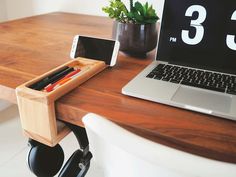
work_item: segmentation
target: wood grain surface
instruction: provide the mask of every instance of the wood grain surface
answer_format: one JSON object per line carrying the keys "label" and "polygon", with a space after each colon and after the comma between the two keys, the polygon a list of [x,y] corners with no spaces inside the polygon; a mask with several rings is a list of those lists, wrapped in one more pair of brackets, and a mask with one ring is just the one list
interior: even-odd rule
{"label": "wood grain surface", "polygon": [[[89,112],[96,113],[102,115],[135,133],[156,142],[185,151],[213,159],[234,163],[236,163],[236,122],[168,106],[125,96],[121,94],[121,88],[147,65],[152,61],[155,52],[151,52],[145,60],[127,56],[122,53],[119,54],[117,65],[115,67],[107,69],[61,98],[56,103],[56,112],[58,119],[64,120],[78,125],[83,126],[81,120],[82,116]],[[65,13],[59,13],[59,12],[12,21],[0,24],[0,98],[15,102],[14,89],[18,86],[68,61],[70,49],[73,37],[77,34],[110,38],[112,31],[112,22],[109,18]]]}

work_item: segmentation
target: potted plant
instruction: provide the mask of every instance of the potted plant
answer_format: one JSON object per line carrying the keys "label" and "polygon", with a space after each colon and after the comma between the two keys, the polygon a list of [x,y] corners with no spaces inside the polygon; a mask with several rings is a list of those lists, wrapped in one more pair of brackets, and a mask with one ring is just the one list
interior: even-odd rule
{"label": "potted plant", "polygon": [[156,47],[157,41],[157,27],[156,23],[159,18],[156,13],[155,9],[153,9],[153,6],[148,4],[148,2],[142,4],[138,1],[134,3],[133,0],[129,1],[130,6],[129,11],[124,3],[120,0],[110,0],[110,5],[101,9],[108,14],[110,18],[115,19],[113,27],[113,38],[120,41],[120,50],[130,55],[140,56],[141,57],[145,57],[147,52],[151,51]]}

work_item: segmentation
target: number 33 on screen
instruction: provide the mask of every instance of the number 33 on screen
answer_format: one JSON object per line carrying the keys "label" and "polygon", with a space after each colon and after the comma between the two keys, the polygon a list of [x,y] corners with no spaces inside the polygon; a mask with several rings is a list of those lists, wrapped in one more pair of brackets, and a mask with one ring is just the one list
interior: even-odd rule
{"label": "number 33 on screen", "polygon": [[[182,9],[185,13],[184,15],[180,17],[180,13],[174,15],[174,18],[180,18],[179,25],[182,25],[181,36],[182,41],[186,44],[192,46],[197,45],[202,42],[205,36],[207,41],[210,37],[208,36],[217,35],[213,38],[218,38],[223,35],[219,33],[213,32],[214,28],[218,31],[224,32],[222,41],[223,40],[227,47],[232,50],[236,51],[236,40],[235,42],[236,29],[234,30],[235,34],[232,33],[232,29],[227,26],[223,26],[226,24],[234,25],[236,28],[236,3],[232,4],[229,3],[227,6],[231,8],[222,7],[219,9],[220,4],[216,5],[216,3],[221,1],[215,1],[211,0],[207,1],[199,0],[188,1],[180,0],[183,2],[177,4],[177,2],[172,1],[176,8]],[[169,42],[176,42],[177,38],[175,37],[171,37]],[[216,21],[215,27],[209,26],[212,25],[212,21]],[[222,28],[222,30],[216,29],[217,28]],[[207,30],[210,30],[207,34]],[[185,21],[184,24],[181,22]],[[229,30],[231,31],[226,31]]]}
{"label": "number 33 on screen", "polygon": [[[190,25],[190,26],[195,28],[196,29],[196,33],[194,37],[192,38],[190,38],[188,30],[182,30],[182,34],[181,35],[183,41],[187,44],[192,45],[196,45],[201,42],[204,36],[204,26],[201,24],[206,20],[207,16],[207,12],[205,8],[203,6],[199,5],[191,5],[186,11],[185,16],[190,17],[192,17],[193,13],[196,12],[198,13],[198,18],[194,20],[191,20]],[[235,35],[227,35],[226,38],[226,43],[229,48],[233,50],[236,50]],[[235,10],[232,15],[231,20],[236,20],[236,10]]]}

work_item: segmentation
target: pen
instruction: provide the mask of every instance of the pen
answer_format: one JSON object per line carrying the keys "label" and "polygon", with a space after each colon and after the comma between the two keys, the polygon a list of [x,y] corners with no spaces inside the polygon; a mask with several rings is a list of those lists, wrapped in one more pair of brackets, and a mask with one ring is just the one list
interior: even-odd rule
{"label": "pen", "polygon": [[63,67],[59,70],[56,72],[51,74],[45,78],[44,78],[37,82],[29,86],[29,88],[35,89],[35,88],[39,87],[39,85],[43,82],[45,82],[54,76],[60,73],[69,68],[68,66],[65,66]]}
{"label": "pen", "polygon": [[44,80],[41,82],[35,87],[33,88],[36,90],[41,90],[46,86],[51,83],[54,83],[60,79],[64,76],[71,72],[72,71],[74,71],[74,68],[72,68],[68,67],[68,68],[62,71],[57,73],[49,78]]}
{"label": "pen", "polygon": [[77,69],[72,72],[66,75],[64,78],[72,77],[74,75],[80,72],[81,70],[82,69]]}
{"label": "pen", "polygon": [[72,79],[70,78],[65,78],[61,80],[53,87],[52,88],[51,92],[52,91],[56,89],[66,83]]}
{"label": "pen", "polygon": [[54,83],[51,83],[47,85],[44,89],[46,92],[51,92],[55,86],[63,80],[63,79],[71,77],[74,75],[75,75],[81,71],[82,70],[78,69],[74,71],[73,71],[65,76],[61,79]]}
{"label": "pen", "polygon": [[85,72],[91,68],[89,67],[84,67],[84,68],[80,70],[82,71],[76,74],[71,77],[72,79],[76,78],[81,75]]}
{"label": "pen", "polygon": [[50,89],[44,89],[48,92],[53,91],[54,90],[61,86],[69,81],[74,79],[81,75],[89,69],[91,67],[86,67],[85,69],[79,70],[81,71],[76,74],[70,77],[64,78],[59,81],[53,85]]}

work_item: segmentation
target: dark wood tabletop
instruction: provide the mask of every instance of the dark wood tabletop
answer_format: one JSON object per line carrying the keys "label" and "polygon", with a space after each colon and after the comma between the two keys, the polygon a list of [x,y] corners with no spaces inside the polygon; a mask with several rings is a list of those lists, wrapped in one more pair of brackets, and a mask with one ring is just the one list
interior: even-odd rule
{"label": "dark wood tabletop", "polygon": [[[154,59],[155,52],[151,52],[146,59],[141,59],[128,56],[120,52],[116,66],[107,69],[102,72],[61,98],[56,103],[56,113],[58,118],[77,125],[83,126],[81,120],[82,116],[89,112],[92,112],[104,116],[125,128],[137,134],[156,142],[188,152],[213,159],[234,163],[236,163],[236,122],[198,113],[130,97],[121,94],[121,88],[147,65]],[[109,18],[58,12],[6,22],[0,24],[0,99],[4,99],[16,103],[15,88],[23,83],[52,69],[70,60],[69,55],[73,37],[77,34],[110,38],[112,31],[112,22]]]}

